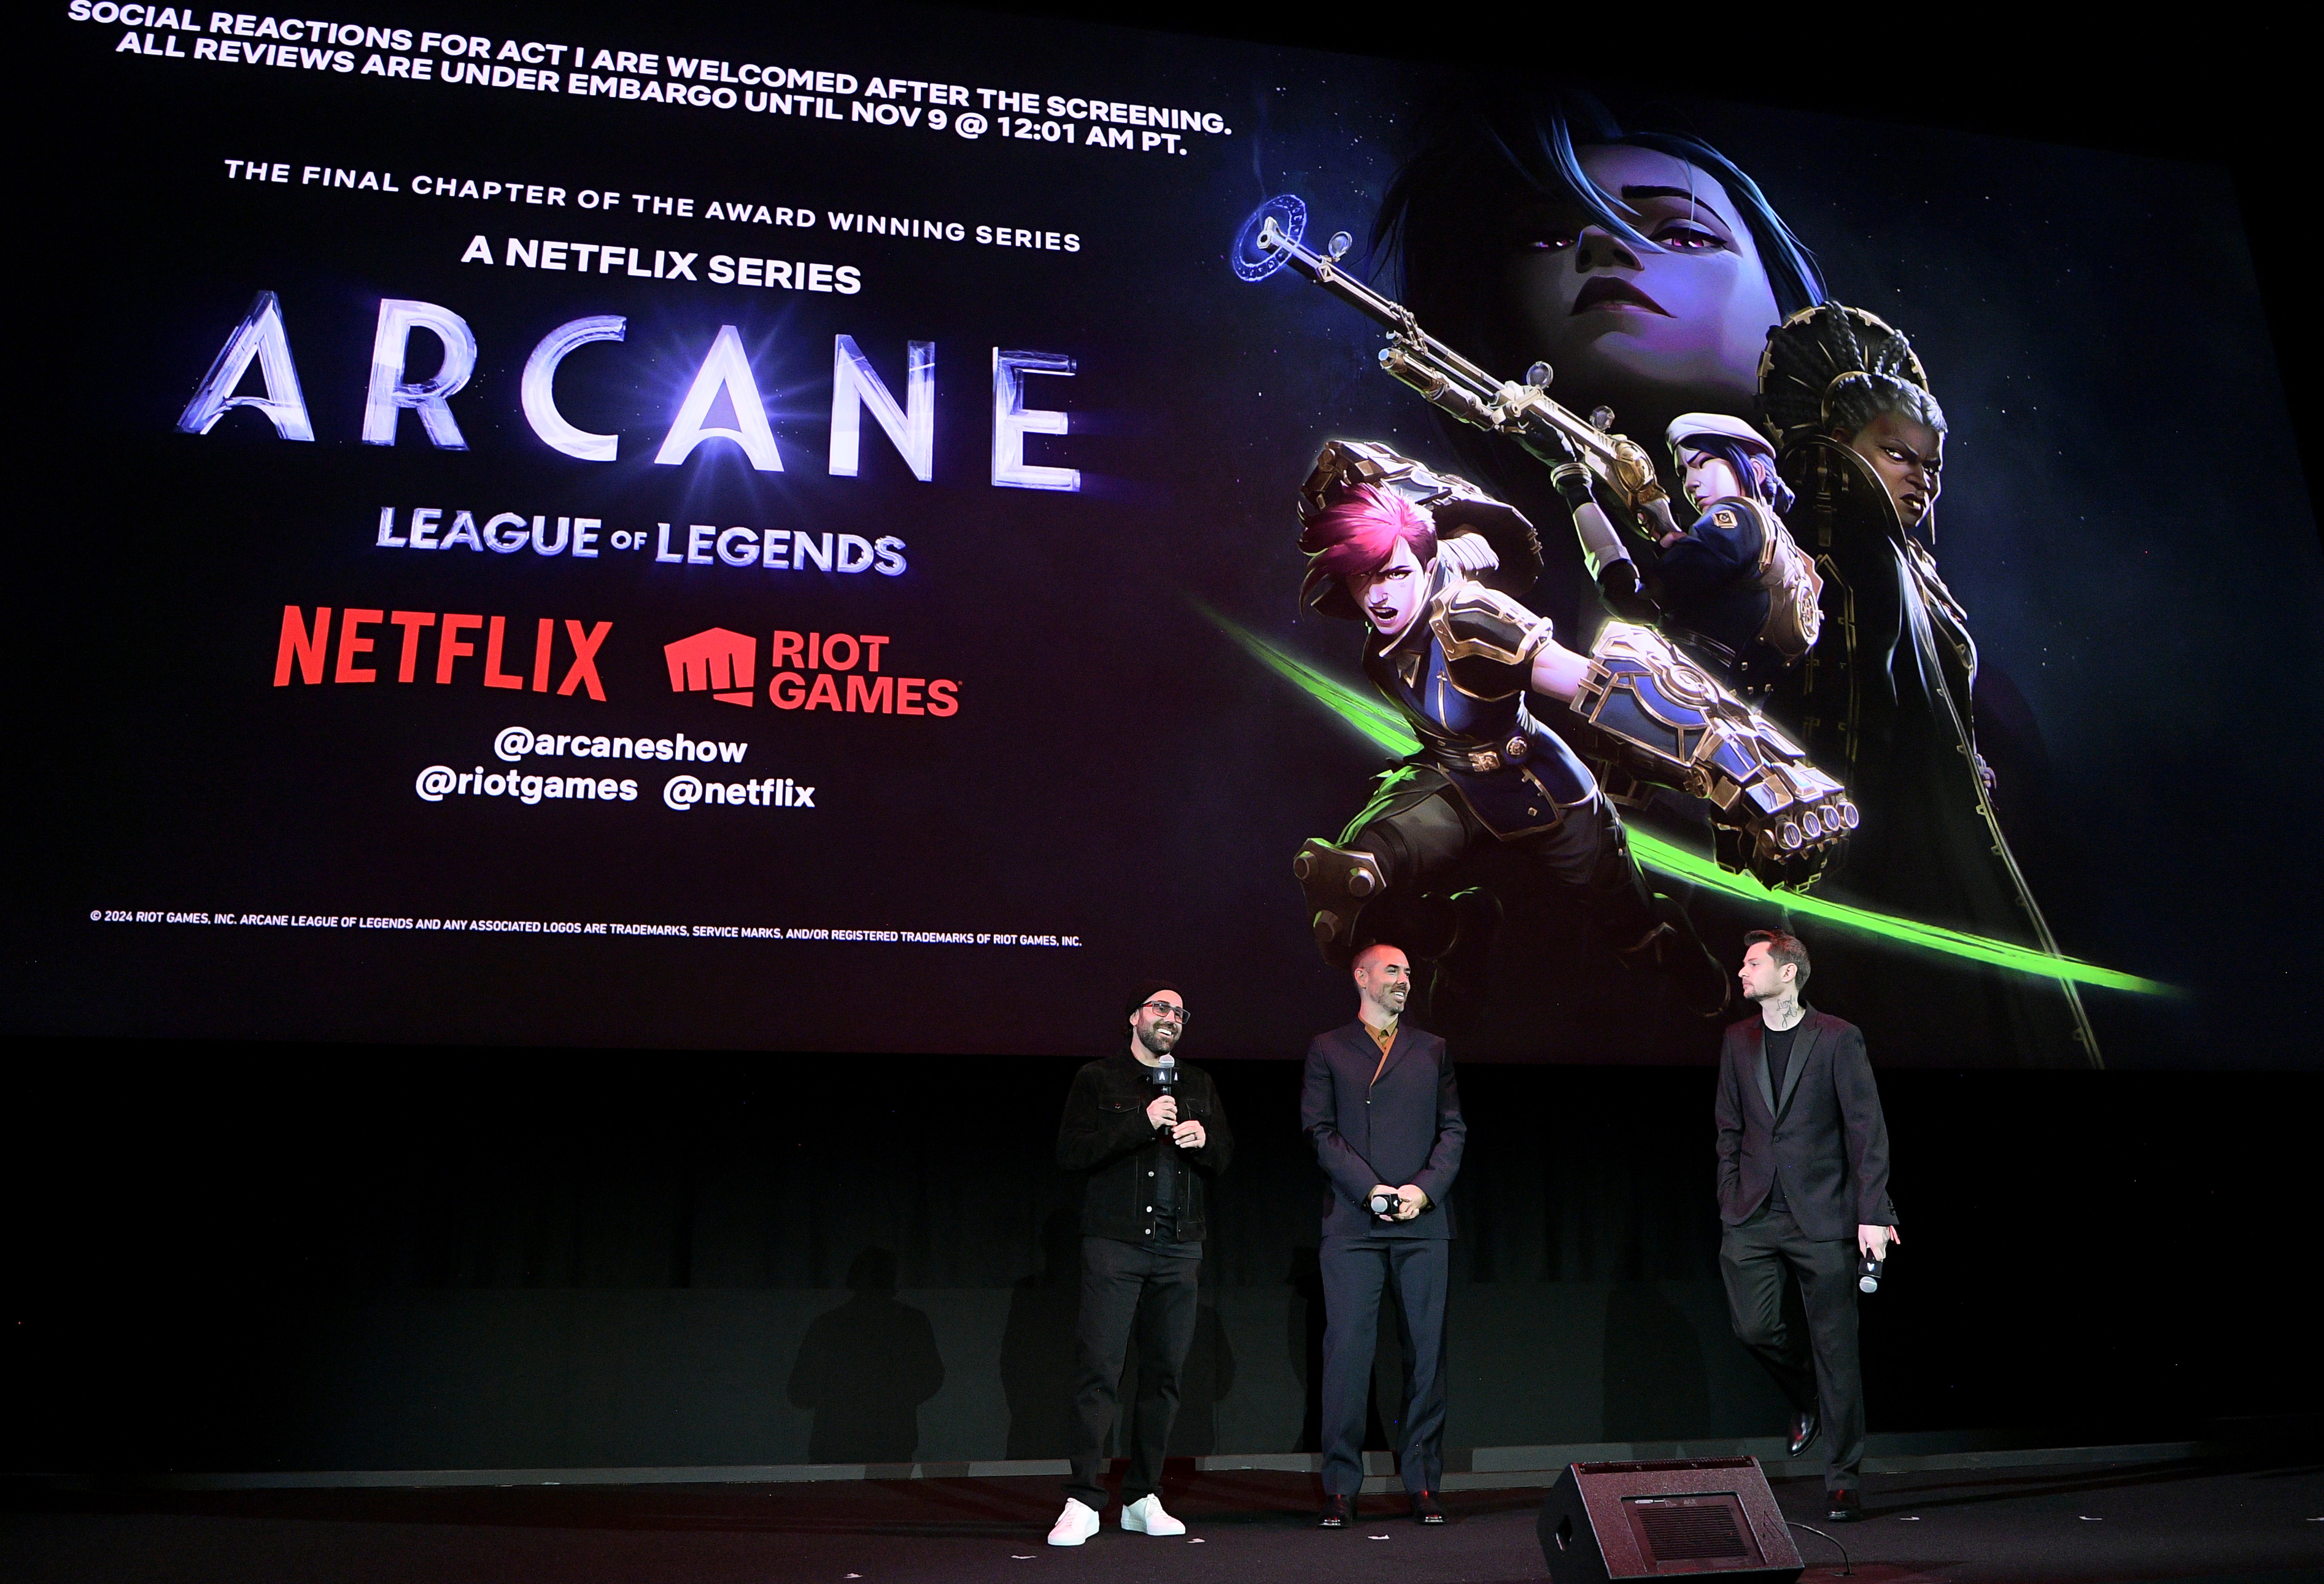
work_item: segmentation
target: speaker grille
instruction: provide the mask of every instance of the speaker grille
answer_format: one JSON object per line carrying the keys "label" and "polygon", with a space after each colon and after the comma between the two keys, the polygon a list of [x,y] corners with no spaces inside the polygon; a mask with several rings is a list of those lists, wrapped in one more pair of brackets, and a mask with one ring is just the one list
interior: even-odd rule
{"label": "speaker grille", "polygon": [[1647,1500],[1631,1505],[1633,1520],[1654,1563],[1749,1558],[1754,1552],[1738,1526],[1732,1496],[1700,1501]]}

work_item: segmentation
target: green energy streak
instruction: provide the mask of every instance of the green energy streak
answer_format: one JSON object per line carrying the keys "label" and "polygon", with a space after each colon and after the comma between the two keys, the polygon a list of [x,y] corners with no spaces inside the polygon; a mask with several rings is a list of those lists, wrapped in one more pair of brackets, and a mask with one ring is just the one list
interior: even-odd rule
{"label": "green energy streak", "polygon": [[1752,875],[1729,873],[1709,858],[1662,840],[1632,826],[1628,830],[1633,851],[1643,866],[1729,894],[1893,940],[2020,972],[2147,995],[2177,995],[2173,987],[2134,975],[2006,942],[1848,905],[1810,894],[1773,891]]}
{"label": "green energy streak", "polygon": [[[1634,854],[1645,867],[1732,896],[1903,944],[2028,974],[2146,995],[2176,995],[2175,988],[2146,978],[2003,941],[1857,907],[1805,894],[1773,891],[1754,876],[1723,870],[1715,861],[1631,826],[1628,834]],[[1268,667],[1298,686],[1381,748],[1401,756],[1420,748],[1397,711],[1302,662],[1205,605],[1195,603],[1204,616]]]}
{"label": "green energy streak", "polygon": [[1399,756],[1416,753],[1420,746],[1406,728],[1401,715],[1375,698],[1348,687],[1262,639],[1211,607],[1197,601],[1198,609],[1260,661],[1334,711],[1378,746]]}

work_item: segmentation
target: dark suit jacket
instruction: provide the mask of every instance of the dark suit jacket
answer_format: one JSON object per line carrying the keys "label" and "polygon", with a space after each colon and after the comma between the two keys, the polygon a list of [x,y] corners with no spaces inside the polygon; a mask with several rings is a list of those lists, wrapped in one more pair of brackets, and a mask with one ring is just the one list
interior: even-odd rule
{"label": "dark suit jacket", "polygon": [[[1448,1194],[1460,1166],[1466,1135],[1452,1068],[1444,1041],[1401,1021],[1383,1067],[1379,1048],[1360,1021],[1315,1037],[1306,1054],[1301,1125],[1313,1142],[1328,1182],[1323,1226],[1323,1236],[1448,1238],[1454,1235]],[[1428,1196],[1431,1207],[1410,1222],[1385,1223],[1366,1204],[1372,1188],[1416,1185]]]}
{"label": "dark suit jacket", "polygon": [[1719,1204],[1724,1224],[1739,1225],[1760,1208],[1780,1172],[1792,1217],[1808,1237],[1820,1241],[1853,1241],[1858,1225],[1896,1225],[1888,1189],[1888,1140],[1875,1080],[1860,1031],[1846,1021],[1807,1008],[1795,1037],[1780,1096],[1773,1090],[1763,1045],[1764,1023],[1757,1015],[1726,1029],[1716,1104]]}

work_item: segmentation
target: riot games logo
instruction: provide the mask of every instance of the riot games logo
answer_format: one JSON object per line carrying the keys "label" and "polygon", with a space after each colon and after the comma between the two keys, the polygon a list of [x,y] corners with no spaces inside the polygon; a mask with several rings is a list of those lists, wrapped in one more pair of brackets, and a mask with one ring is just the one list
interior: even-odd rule
{"label": "riot games logo", "polygon": [[671,688],[674,692],[710,690],[716,700],[749,708],[754,704],[756,638],[715,626],[664,646]]}
{"label": "riot games logo", "polygon": [[[769,701],[779,709],[950,718],[960,710],[959,680],[899,674],[886,652],[894,641],[890,635],[776,630],[770,639]],[[718,701],[747,707],[754,705],[757,647],[754,636],[715,626],[663,646],[672,692],[708,692]]]}

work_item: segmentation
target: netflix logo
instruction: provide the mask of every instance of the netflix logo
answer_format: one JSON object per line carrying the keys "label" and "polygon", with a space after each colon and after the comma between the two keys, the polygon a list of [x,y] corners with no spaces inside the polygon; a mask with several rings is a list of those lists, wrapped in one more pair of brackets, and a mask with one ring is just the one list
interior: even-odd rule
{"label": "netflix logo", "polygon": [[499,689],[548,692],[553,678],[560,698],[584,690],[593,701],[606,701],[596,658],[613,624],[542,617],[532,623],[530,633],[503,616],[346,607],[337,611],[337,638],[333,644],[334,608],[316,607],[311,617],[299,606],[284,606],[272,685],[370,684],[379,681],[392,650],[394,681],[410,685],[428,673],[438,686],[464,682]]}

